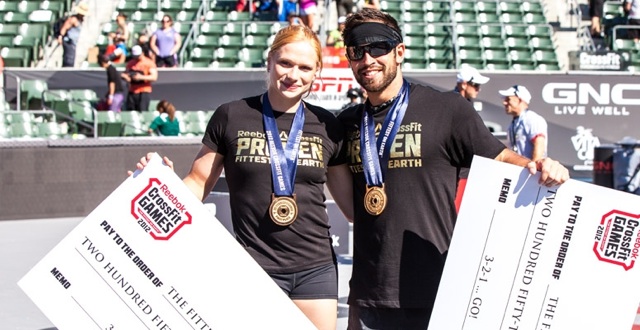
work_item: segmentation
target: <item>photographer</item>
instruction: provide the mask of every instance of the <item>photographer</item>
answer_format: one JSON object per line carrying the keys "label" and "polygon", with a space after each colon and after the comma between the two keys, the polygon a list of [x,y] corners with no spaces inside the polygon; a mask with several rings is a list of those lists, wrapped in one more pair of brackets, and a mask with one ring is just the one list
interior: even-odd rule
{"label": "photographer", "polygon": [[132,59],[127,63],[125,72],[122,74],[122,78],[129,83],[129,94],[127,100],[127,110],[147,111],[150,102],[152,89],[151,82],[156,81],[158,76],[157,69],[155,63],[143,55],[141,47],[138,45],[132,47]]}

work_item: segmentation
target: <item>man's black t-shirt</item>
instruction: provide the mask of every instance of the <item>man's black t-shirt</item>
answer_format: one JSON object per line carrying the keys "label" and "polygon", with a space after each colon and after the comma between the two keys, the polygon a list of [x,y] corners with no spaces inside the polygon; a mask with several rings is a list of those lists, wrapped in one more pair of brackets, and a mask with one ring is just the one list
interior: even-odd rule
{"label": "man's black t-shirt", "polygon": [[[370,307],[393,308],[428,308],[433,305],[455,222],[456,212],[454,201],[456,193],[458,168],[470,166],[474,154],[494,159],[505,147],[500,141],[493,137],[468,101],[451,92],[440,92],[428,87],[412,84],[410,89],[409,104],[399,130],[392,145],[390,157],[384,177],[384,185],[387,196],[387,207],[380,216],[369,215],[364,208],[365,181],[360,154],[360,124],[364,104],[343,111],[338,117],[345,124],[346,134],[345,145],[347,161],[354,176],[354,252],[349,304]],[[374,114],[377,134],[388,111],[388,107]]]}
{"label": "man's black t-shirt", "polygon": [[[289,273],[303,271],[335,261],[329,233],[328,217],[325,208],[324,186],[328,167],[346,163],[340,153],[344,136],[342,126],[335,116],[326,110],[307,104],[305,108],[305,121],[298,156],[298,164],[294,190],[298,207],[298,217],[291,225],[284,227],[275,224],[270,218],[268,212],[273,190],[269,152],[263,122],[260,95],[222,105],[214,113],[207,127],[202,143],[224,157],[224,168],[229,190],[233,225],[237,240],[268,273]],[[284,147],[295,114],[274,111],[278,128]]]}

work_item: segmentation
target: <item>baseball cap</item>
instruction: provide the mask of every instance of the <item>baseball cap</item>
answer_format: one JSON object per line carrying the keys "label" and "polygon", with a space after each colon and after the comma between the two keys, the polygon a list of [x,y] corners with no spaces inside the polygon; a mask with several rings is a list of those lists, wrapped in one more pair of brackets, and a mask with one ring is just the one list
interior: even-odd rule
{"label": "baseball cap", "polygon": [[468,65],[464,64],[460,68],[457,77],[457,82],[467,82],[479,84],[484,84],[488,82],[490,78],[481,75],[478,70]]}
{"label": "baseball cap", "polygon": [[142,53],[142,48],[138,45],[136,45],[132,47],[132,56],[140,56]]}
{"label": "baseball cap", "polygon": [[531,99],[531,95],[527,88],[525,86],[519,85],[514,85],[508,89],[499,91],[499,94],[506,97],[511,96],[516,96],[526,103],[530,103]]}
{"label": "baseball cap", "polygon": [[347,92],[347,97],[360,97],[361,95],[361,93],[359,89],[357,88],[350,88]]}
{"label": "baseball cap", "polygon": [[344,16],[340,16],[337,21],[339,23],[337,24],[342,24],[346,22],[346,17]]}

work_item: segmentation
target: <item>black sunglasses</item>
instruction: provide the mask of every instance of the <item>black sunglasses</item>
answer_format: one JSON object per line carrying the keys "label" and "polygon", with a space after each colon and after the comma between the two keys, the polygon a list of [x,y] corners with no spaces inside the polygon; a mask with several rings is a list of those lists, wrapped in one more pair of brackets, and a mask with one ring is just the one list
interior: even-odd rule
{"label": "black sunglasses", "polygon": [[391,52],[399,43],[398,41],[382,41],[376,42],[366,45],[360,46],[351,46],[347,47],[346,54],[348,59],[352,61],[358,61],[362,59],[366,53],[373,57],[377,57],[385,55]]}

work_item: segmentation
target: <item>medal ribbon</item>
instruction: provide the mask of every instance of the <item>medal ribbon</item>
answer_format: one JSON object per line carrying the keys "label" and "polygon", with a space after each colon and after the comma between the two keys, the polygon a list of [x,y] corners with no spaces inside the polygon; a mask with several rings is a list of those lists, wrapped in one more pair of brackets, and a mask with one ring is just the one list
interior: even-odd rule
{"label": "medal ribbon", "polygon": [[[373,120],[373,116],[367,111],[369,109],[368,105],[363,112],[361,127],[360,152],[364,169],[365,179],[368,186],[380,186],[384,183],[383,174],[383,170],[386,171],[386,166],[390,156],[391,143],[395,138],[407,108],[409,99],[409,83],[403,79],[403,85],[390,110],[386,116],[382,126],[382,130],[374,142],[375,132],[375,124]],[[384,167],[380,165],[385,163]]]}
{"label": "medal ribbon", "polygon": [[297,110],[292,123],[286,145],[284,151],[273,111],[269,101],[267,93],[265,93],[263,99],[263,121],[267,138],[269,150],[274,194],[277,196],[293,196],[294,185],[297,168],[298,151],[303,131],[302,130],[305,119],[303,103],[301,101]]}

